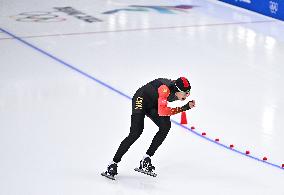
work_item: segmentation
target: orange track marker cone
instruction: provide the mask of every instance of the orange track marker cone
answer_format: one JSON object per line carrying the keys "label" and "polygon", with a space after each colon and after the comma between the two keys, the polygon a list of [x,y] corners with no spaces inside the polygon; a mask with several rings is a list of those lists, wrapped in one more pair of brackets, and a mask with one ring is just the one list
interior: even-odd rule
{"label": "orange track marker cone", "polygon": [[183,124],[187,124],[187,121],[186,112],[182,112],[181,115],[181,122],[179,123]]}

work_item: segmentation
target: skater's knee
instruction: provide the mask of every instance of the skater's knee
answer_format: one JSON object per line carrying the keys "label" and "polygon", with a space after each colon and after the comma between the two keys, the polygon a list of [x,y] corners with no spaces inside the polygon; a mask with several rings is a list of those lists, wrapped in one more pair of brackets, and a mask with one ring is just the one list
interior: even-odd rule
{"label": "skater's knee", "polygon": [[131,127],[131,130],[128,136],[129,138],[130,139],[134,141],[138,139],[142,133],[143,132],[143,128],[139,128],[133,129],[133,127]]}
{"label": "skater's knee", "polygon": [[131,125],[130,130],[129,136],[128,137],[135,140],[139,138],[143,131],[144,127],[144,115],[134,114],[136,115],[132,115]]}
{"label": "skater's knee", "polygon": [[161,121],[159,128],[161,130],[165,131],[169,131],[171,127],[171,123],[170,120],[166,120],[162,122]]}

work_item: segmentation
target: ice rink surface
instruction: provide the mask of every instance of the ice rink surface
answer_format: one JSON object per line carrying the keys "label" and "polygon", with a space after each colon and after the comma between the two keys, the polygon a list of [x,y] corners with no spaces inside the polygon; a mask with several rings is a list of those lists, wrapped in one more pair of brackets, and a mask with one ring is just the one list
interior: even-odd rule
{"label": "ice rink surface", "polygon": [[[284,79],[284,23],[280,21],[214,1],[199,0],[177,1],[147,0],[55,1],[39,1],[1,0],[0,6],[0,195],[89,195],[93,194],[128,195],[161,194],[165,195],[180,194],[221,194],[228,195],[251,194],[284,195],[284,170],[280,168],[284,161],[284,120],[284,91],[283,87]],[[192,94],[189,98],[196,100],[197,107],[187,112],[189,125],[183,127],[179,125],[180,115],[173,116],[172,128],[167,138],[152,159],[158,176],[154,178],[133,171],[145,153],[158,128],[146,117],[144,133],[123,158],[118,168],[119,174],[116,181],[108,180],[100,175],[112,158],[122,140],[129,132],[131,109],[131,97],[139,87],[156,78],[168,78],[175,79],[180,76],[188,77],[192,86]],[[250,150],[252,159],[243,154],[246,150]],[[221,145],[210,142],[219,137]],[[235,144],[235,150],[225,148],[231,144]],[[203,132],[207,133],[206,139],[198,135]],[[193,124],[196,128],[195,133],[189,130]],[[261,161],[264,156],[268,157],[267,163]]]}

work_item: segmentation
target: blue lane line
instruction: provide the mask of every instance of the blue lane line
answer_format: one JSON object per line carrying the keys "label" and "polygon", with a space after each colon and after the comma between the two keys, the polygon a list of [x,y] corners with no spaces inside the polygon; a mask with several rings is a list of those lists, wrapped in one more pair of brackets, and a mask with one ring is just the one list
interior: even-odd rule
{"label": "blue lane line", "polygon": [[87,73],[82,71],[74,66],[64,61],[49,53],[35,46],[28,42],[13,34],[1,28],[0,29],[0,30],[9,35],[15,39],[30,47],[47,56],[58,62],[63,65],[66,66],[71,69],[91,79],[109,89],[127,98],[128,99],[133,99],[124,93],[116,89],[104,82],[94,77]]}
{"label": "blue lane line", "polygon": [[[94,77],[89,74],[82,71],[68,63],[41,49],[24,40],[17,36],[1,28],[0,27],[0,31],[1,31],[7,34],[20,42],[45,55],[51,58],[61,64],[91,79],[96,82],[113,91],[126,98],[131,100],[132,98],[124,93],[118,90]],[[218,145],[219,146],[224,148],[242,155],[250,158],[268,165],[275,167],[284,171],[284,169],[280,166],[263,160],[246,154],[240,151],[231,148],[218,142],[217,142],[194,131],[192,129],[180,124],[180,123],[176,121],[171,119],[172,122],[178,126],[185,129],[194,134],[210,142]]]}
{"label": "blue lane line", "polygon": [[201,138],[202,138],[212,143],[219,145],[219,146],[229,150],[237,153],[250,158],[263,163],[280,169],[284,171],[284,170],[281,166],[271,163],[267,161],[263,161],[263,160],[253,156],[249,155],[248,155],[244,152],[239,151],[235,149],[230,148],[230,147],[215,141],[216,140],[213,140],[209,138],[204,136],[197,132],[193,130],[192,129],[180,124],[180,123],[177,122],[172,120],[172,122],[179,126],[180,126],[185,129],[198,136]]}

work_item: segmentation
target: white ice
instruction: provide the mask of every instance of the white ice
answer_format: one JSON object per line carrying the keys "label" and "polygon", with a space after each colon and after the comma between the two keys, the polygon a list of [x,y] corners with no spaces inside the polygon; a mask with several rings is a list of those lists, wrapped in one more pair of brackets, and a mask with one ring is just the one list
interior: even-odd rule
{"label": "white ice", "polygon": [[[219,138],[221,143],[225,145],[234,144],[236,150],[243,152],[250,149],[252,156],[259,158],[268,156],[268,162],[280,166],[284,163],[283,141],[284,95],[283,85],[284,81],[284,24],[280,21],[215,1],[197,0],[178,1],[158,0],[123,0],[39,1],[1,0],[0,5],[0,28],[19,37],[24,43],[0,30],[0,195],[46,195],[137,194],[222,194],[226,195],[253,194],[284,195],[284,170],[252,159],[212,143],[173,123],[168,137],[152,159],[159,176],[153,178],[133,171],[145,153],[158,129],[149,119],[145,119],[145,129],[142,135],[123,158],[118,168],[119,174],[116,181],[108,180],[100,175],[112,159],[121,141],[129,132],[131,109],[131,101],[123,96],[90,78],[86,74],[105,83],[131,97],[140,86],[156,78],[162,77],[174,79],[180,76],[188,77],[192,86],[192,94],[190,98],[196,100],[197,107],[187,112],[189,127],[195,125],[197,133],[206,132],[209,139]],[[198,7],[182,12],[175,9],[172,14],[163,14],[151,8],[144,11],[122,11],[108,15],[101,13],[116,9],[134,9],[130,5],[161,6],[194,5]],[[55,12],[54,7],[66,7],[66,5],[102,20],[102,22],[87,23],[63,12]],[[26,17],[29,12],[56,15],[64,21],[56,22],[29,21],[21,22],[16,20],[20,17]],[[171,118],[179,123],[180,114]],[[63,64],[63,62],[78,69],[81,73]],[[27,44],[31,44],[47,53],[43,53]]]}

